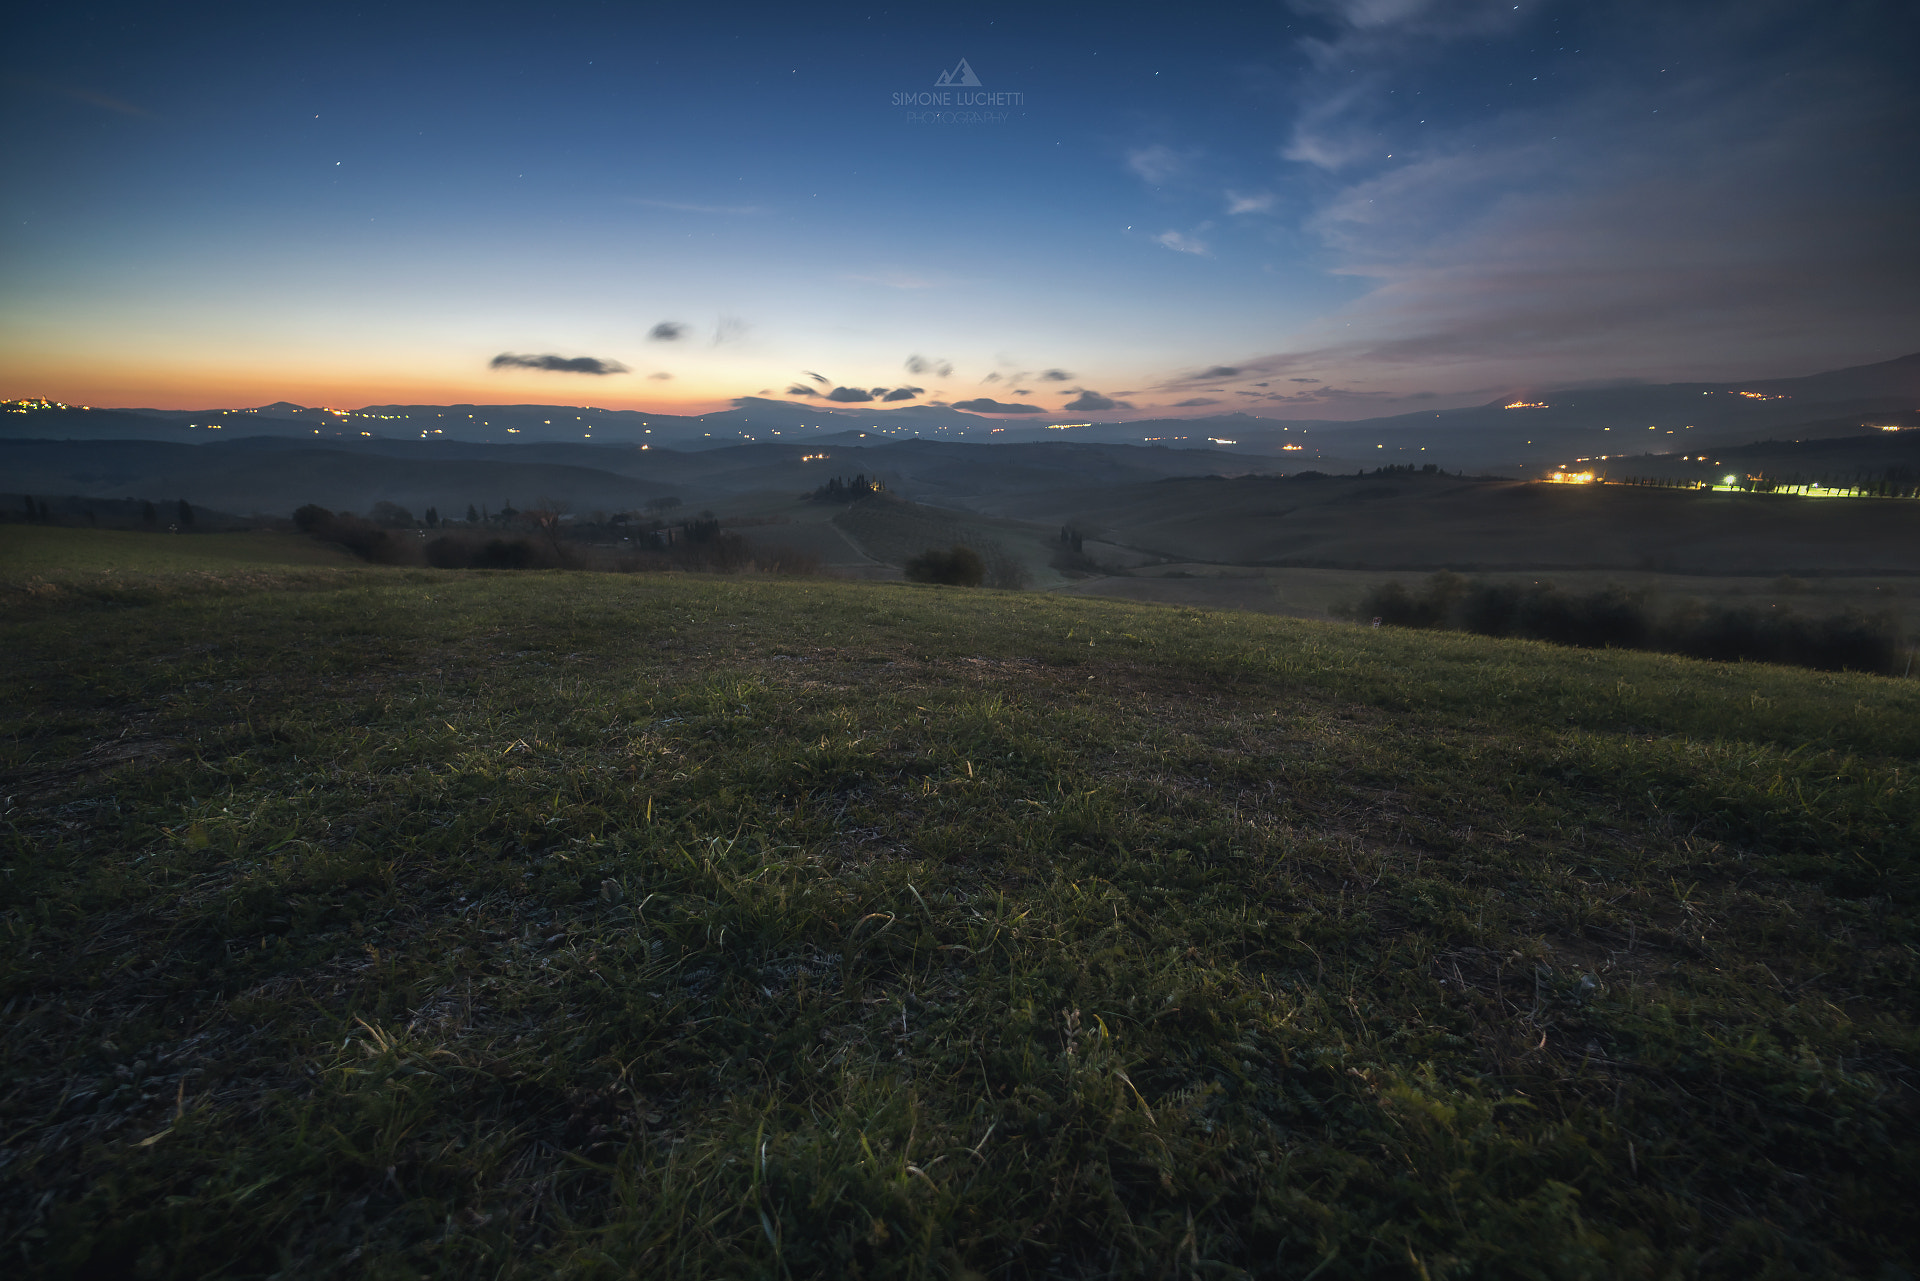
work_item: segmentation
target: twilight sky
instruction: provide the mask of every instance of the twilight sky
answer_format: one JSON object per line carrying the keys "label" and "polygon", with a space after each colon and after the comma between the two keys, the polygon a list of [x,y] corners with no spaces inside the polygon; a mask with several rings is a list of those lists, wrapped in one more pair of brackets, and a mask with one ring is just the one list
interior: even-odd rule
{"label": "twilight sky", "polygon": [[[108,5],[80,2],[11,19],[0,121],[0,396],[44,395],[74,403],[184,407],[267,403],[544,402],[702,413],[742,395],[1040,408],[1079,419],[1222,412],[1340,419],[1468,403],[1553,384],[1802,374],[1920,351],[1920,13],[1909,3],[1300,0],[1266,5],[438,6]],[[896,96],[944,93],[950,106],[896,106]],[[979,84],[935,85],[964,59]]]}

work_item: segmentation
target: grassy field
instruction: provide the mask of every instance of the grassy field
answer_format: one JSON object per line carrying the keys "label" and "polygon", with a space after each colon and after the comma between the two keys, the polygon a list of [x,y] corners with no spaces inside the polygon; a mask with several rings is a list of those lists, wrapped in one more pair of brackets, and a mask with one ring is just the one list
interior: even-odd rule
{"label": "grassy field", "polygon": [[228,572],[249,566],[344,566],[358,563],[345,549],[295,534],[266,531],[196,534],[143,533],[6,524],[0,526],[0,579],[14,586],[37,575],[142,574],[188,572]]}
{"label": "grassy field", "polygon": [[820,581],[185,564],[99,572],[79,538],[4,554],[4,977],[0,981],[0,1241],[12,1268],[44,1276],[1906,1277],[1919,1267],[1915,990],[1920,683],[1061,597]]}

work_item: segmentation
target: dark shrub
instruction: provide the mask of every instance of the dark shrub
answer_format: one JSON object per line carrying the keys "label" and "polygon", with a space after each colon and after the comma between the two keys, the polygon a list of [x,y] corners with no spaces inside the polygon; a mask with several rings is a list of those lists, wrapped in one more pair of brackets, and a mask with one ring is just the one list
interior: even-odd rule
{"label": "dark shrub", "polygon": [[318,540],[342,546],[360,559],[377,564],[398,564],[403,557],[401,544],[385,531],[371,526],[350,513],[334,513],[316,505],[308,504],[296,510],[293,517],[296,527]]}
{"label": "dark shrub", "polygon": [[307,503],[294,511],[293,520],[296,527],[302,533],[314,534],[333,522],[334,514],[326,508]]}
{"label": "dark shrub", "polygon": [[465,536],[461,534],[446,534],[427,542],[425,549],[427,563],[435,568],[532,569],[581,568],[583,561],[573,550],[556,542],[544,539]]}
{"label": "dark shrub", "polygon": [[1416,597],[1395,579],[1370,589],[1345,616],[1365,622],[1377,617],[1385,625],[1413,628],[1434,628],[1448,625],[1456,604],[1466,592],[1465,580],[1454,574],[1443,571],[1432,576],[1421,594]]}
{"label": "dark shrub", "polygon": [[1520,613],[1523,588],[1518,584],[1483,581],[1475,582],[1462,599],[1459,617],[1460,627],[1478,634],[1494,636],[1512,635]]}
{"label": "dark shrub", "polygon": [[393,564],[399,561],[399,546],[387,531],[374,528],[356,520],[337,518],[320,537],[344,547],[363,560],[376,564]]}
{"label": "dark shrub", "polygon": [[1890,613],[1863,614],[1855,610],[1822,618],[1808,618],[1783,609],[1764,611],[1747,608],[1703,608],[1692,604],[1662,620],[1652,647],[1719,661],[1760,661],[1800,665],[1821,670],[1840,670],[1891,674],[1902,670],[1904,647],[1897,617]]}
{"label": "dark shrub", "polygon": [[985,579],[985,566],[981,557],[971,548],[964,545],[956,545],[947,550],[929,549],[907,561],[904,568],[906,577],[915,582],[972,587],[978,587]]}
{"label": "dark shrub", "polygon": [[493,539],[488,541],[475,552],[471,563],[479,568],[521,569],[534,567],[538,559],[536,546],[530,541],[523,539],[513,540]]}
{"label": "dark shrub", "polygon": [[1648,644],[1653,625],[1643,595],[1616,584],[1610,585],[1579,600],[1582,639],[1572,643],[1594,647],[1645,648]]}

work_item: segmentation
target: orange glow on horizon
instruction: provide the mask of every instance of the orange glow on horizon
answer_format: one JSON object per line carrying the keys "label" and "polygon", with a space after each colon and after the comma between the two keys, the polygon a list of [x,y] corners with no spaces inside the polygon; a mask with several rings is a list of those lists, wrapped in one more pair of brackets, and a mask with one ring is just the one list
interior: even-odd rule
{"label": "orange glow on horizon", "polygon": [[540,383],[528,378],[422,379],[387,378],[347,379],[302,372],[279,377],[253,371],[207,374],[176,370],[134,371],[64,370],[37,363],[32,368],[10,364],[0,370],[0,398],[40,398],[75,406],[177,410],[254,407],[283,401],[339,413],[373,404],[556,404],[688,416],[729,409],[736,393],[687,389],[671,396],[638,391],[615,395],[614,378],[549,375]]}

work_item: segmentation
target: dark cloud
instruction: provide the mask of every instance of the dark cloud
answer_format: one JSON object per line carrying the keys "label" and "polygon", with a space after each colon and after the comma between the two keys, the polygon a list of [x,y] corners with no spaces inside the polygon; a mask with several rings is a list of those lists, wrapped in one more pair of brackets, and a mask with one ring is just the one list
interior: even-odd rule
{"label": "dark cloud", "polygon": [[681,340],[687,332],[688,326],[682,323],[670,321],[664,321],[652,326],[647,337],[653,341],[669,342]]}
{"label": "dark cloud", "polygon": [[1027,396],[1032,394],[1030,389],[1017,388],[1012,390],[1012,394]]}
{"label": "dark cloud", "polygon": [[954,402],[953,408],[976,413],[991,414],[1030,414],[1044,412],[1040,407],[1028,404],[999,402],[985,397],[966,401]]}
{"label": "dark cloud", "polygon": [[845,403],[862,403],[872,401],[874,397],[873,393],[865,389],[845,387],[834,387],[825,397],[831,401]]}
{"label": "dark cloud", "polygon": [[[1299,377],[1292,377],[1287,381],[1304,384],[1311,384],[1320,382],[1321,380],[1315,378]],[[1267,384],[1258,384],[1263,386]]]}
{"label": "dark cloud", "polygon": [[945,359],[924,357],[917,354],[908,357],[904,366],[910,372],[918,375],[931,373],[942,378],[951,377],[953,365]]}
{"label": "dark cloud", "polygon": [[1077,398],[1063,407],[1063,412],[1098,411],[1112,410],[1120,403],[1090,390],[1083,390]]}
{"label": "dark cloud", "polygon": [[907,400],[913,399],[924,392],[924,388],[903,386],[886,392],[882,399],[887,402]]}
{"label": "dark cloud", "polygon": [[1183,407],[1201,407],[1223,403],[1216,399],[1205,397],[1195,397],[1175,403],[1172,407],[1178,408]]}
{"label": "dark cloud", "polygon": [[1203,372],[1195,381],[1210,381],[1225,378],[1230,378],[1238,376],[1242,370],[1236,367],[1220,366],[1214,366]]}
{"label": "dark cloud", "polygon": [[811,396],[817,396],[821,394],[813,388],[805,385],[796,383],[786,389],[786,395]]}
{"label": "dark cloud", "polygon": [[555,354],[525,355],[501,353],[490,361],[490,368],[520,368],[597,375],[619,374],[629,372],[628,367],[616,361],[587,357],[566,358]]}
{"label": "dark cloud", "polygon": [[1038,376],[1044,381],[1066,382],[1072,380],[1074,375],[1062,369],[1054,368],[1045,371]]}
{"label": "dark cloud", "polygon": [[984,383],[993,383],[1001,381],[1001,375],[997,372],[990,372],[980,380]]}
{"label": "dark cloud", "polygon": [[828,385],[833,381],[821,374],[811,371],[802,371],[809,378],[822,385]]}

